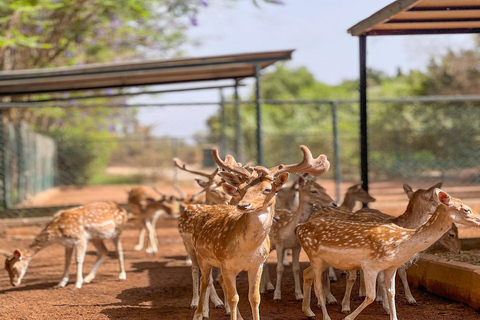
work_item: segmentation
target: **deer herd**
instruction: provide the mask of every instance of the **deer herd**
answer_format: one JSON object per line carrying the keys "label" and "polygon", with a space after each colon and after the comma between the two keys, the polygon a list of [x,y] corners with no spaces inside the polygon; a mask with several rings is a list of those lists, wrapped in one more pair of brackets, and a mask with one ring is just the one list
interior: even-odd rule
{"label": "deer herd", "polygon": [[[173,161],[177,168],[205,178],[196,180],[202,191],[190,196],[182,194],[179,209],[177,197],[168,197],[153,187],[133,187],[128,194],[128,210],[114,203],[101,202],[59,211],[27,248],[15,251],[4,261],[12,286],[18,286],[24,277],[30,261],[38,251],[53,243],[62,243],[65,247],[65,267],[63,276],[56,287],[65,287],[69,279],[68,269],[74,248],[77,268],[75,288],[80,289],[83,283],[91,283],[108,251],[103,241],[109,239],[114,242],[119,262],[120,280],[126,279],[122,246],[120,240],[121,232],[129,219],[136,219],[142,223],[135,251],[146,247],[146,253],[156,253],[158,249],[155,225],[161,213],[174,217],[178,211],[178,229],[191,264],[193,291],[190,307],[195,309],[193,320],[208,318],[210,301],[217,307],[223,306],[232,320],[243,319],[238,308],[239,297],[236,287],[236,277],[242,270],[248,273],[248,298],[254,320],[260,319],[260,294],[268,290],[274,290],[274,301],[282,300],[282,280],[287,250],[291,250],[291,256],[296,300],[302,300],[301,308],[307,317],[316,317],[311,308],[312,284],[324,319],[329,320],[326,303],[337,303],[330,290],[330,281],[337,280],[334,268],[346,271],[346,290],[341,304],[343,312],[350,314],[344,319],[351,320],[376,299],[381,301],[391,320],[397,319],[395,303],[395,277],[398,272],[403,284],[407,302],[411,304],[417,303],[409,290],[406,270],[419,254],[438,241],[451,251],[458,252],[460,248],[456,223],[472,226],[480,226],[480,215],[458,199],[452,197],[440,188],[441,182],[428,189],[413,190],[405,184],[404,189],[409,201],[404,213],[396,217],[368,208],[367,204],[376,201],[358,183],[348,188],[342,204],[338,206],[316,179],[329,169],[330,165],[325,154],[314,158],[307,147],[301,146],[304,160],[295,164],[270,167],[243,165],[229,155],[222,161],[217,150],[213,149],[213,159],[219,167],[210,174],[188,169],[178,158]],[[88,241],[93,244],[99,253],[90,273],[83,279],[83,265]],[[361,278],[359,295],[366,298],[352,313],[350,309],[351,292],[357,277],[359,269]],[[272,250],[276,250],[276,286],[272,284],[265,262]],[[300,253],[303,248],[311,264],[303,272],[303,288],[301,284]],[[217,293],[214,279],[218,280],[223,292],[222,299]],[[299,177],[289,186],[285,185],[294,172]],[[356,202],[362,203],[364,208],[354,211]]]}

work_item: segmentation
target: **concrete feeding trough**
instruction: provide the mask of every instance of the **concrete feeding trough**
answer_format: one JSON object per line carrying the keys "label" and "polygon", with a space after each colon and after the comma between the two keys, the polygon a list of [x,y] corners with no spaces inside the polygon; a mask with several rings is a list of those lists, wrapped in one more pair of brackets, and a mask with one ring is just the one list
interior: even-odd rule
{"label": "concrete feeding trough", "polygon": [[[455,261],[451,254],[447,257],[440,254],[430,254],[422,253],[420,259],[407,270],[409,282],[413,287],[424,287],[428,292],[459,302],[464,303],[475,309],[480,309],[480,266],[466,262]],[[474,238],[472,239],[462,239],[462,255],[468,254],[468,250],[480,249],[480,238]]]}

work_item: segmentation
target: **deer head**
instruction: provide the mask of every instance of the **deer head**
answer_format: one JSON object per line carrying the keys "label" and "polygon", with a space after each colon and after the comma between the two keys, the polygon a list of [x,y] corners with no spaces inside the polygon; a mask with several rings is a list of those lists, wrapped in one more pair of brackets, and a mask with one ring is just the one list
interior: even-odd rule
{"label": "deer head", "polygon": [[284,173],[308,173],[314,176],[319,176],[326,172],[329,168],[330,164],[325,155],[321,155],[314,160],[310,151],[307,147],[302,145],[301,149],[304,155],[303,159],[300,163],[287,165],[281,165],[271,168],[266,168],[262,166],[257,166],[253,168],[249,167],[243,167],[231,156],[227,156],[224,162],[220,157],[217,149],[213,149],[212,153],[214,161],[227,173],[221,172],[219,173],[226,182],[222,185],[226,193],[232,196],[231,204],[237,204],[239,200],[244,198],[249,188],[260,183],[260,181],[266,181],[269,183],[275,182],[273,187],[278,193],[278,184],[281,183],[280,188],[286,181],[276,179]]}
{"label": "deer head", "polygon": [[20,285],[28,267],[29,259],[23,259],[22,254],[20,250],[15,250],[12,256],[7,257],[5,261],[5,268],[8,273],[10,278],[10,282],[12,286],[16,286]]}

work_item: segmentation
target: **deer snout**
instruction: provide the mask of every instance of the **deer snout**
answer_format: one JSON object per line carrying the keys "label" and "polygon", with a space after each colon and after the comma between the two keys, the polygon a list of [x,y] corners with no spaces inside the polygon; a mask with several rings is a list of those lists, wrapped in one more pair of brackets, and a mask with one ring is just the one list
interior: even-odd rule
{"label": "deer snout", "polygon": [[237,207],[240,210],[247,210],[251,208],[251,204],[238,204]]}

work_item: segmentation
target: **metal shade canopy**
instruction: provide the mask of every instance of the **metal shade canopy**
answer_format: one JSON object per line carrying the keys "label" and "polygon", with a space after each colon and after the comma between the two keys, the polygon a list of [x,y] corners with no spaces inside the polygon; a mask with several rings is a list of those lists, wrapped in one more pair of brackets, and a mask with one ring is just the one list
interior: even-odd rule
{"label": "metal shade canopy", "polygon": [[157,60],[137,62],[128,62],[101,64],[94,64],[70,67],[18,70],[0,72],[0,95],[32,94],[38,93],[122,87],[169,84],[173,83],[230,79],[240,80],[247,77],[254,77],[256,73],[256,66],[261,69],[268,67],[278,61],[291,59],[292,50],[237,54],[218,56],[169,60]]}
{"label": "metal shade canopy", "polygon": [[398,35],[421,34],[471,33],[479,33],[480,29],[480,0],[399,0],[394,2],[353,26],[348,31],[352,36],[371,35]]}
{"label": "metal shade canopy", "polygon": [[366,60],[367,44],[366,40],[367,36],[386,35],[415,35],[440,34],[480,33],[480,0],[397,0],[348,29],[348,33],[359,38],[360,86],[360,95],[359,99],[360,105],[360,138],[361,178],[363,182],[362,187],[368,191],[368,147],[367,124],[367,90],[366,73],[367,67]]}

